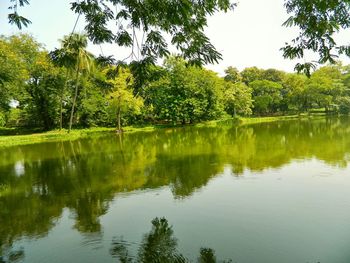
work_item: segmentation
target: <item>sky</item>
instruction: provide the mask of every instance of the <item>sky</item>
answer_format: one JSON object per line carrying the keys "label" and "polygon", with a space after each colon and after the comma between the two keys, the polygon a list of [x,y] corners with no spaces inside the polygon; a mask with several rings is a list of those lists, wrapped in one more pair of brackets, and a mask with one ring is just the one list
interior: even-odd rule
{"label": "sky", "polygon": [[[206,67],[217,72],[221,75],[228,66],[237,67],[240,71],[247,67],[256,66],[263,69],[274,68],[283,70],[289,72],[293,72],[294,66],[299,61],[284,60],[280,49],[287,42],[293,39],[298,33],[297,28],[288,28],[282,27],[282,23],[289,17],[283,6],[284,0],[238,0],[238,4],[235,10],[227,13],[217,13],[208,18],[208,26],[205,31],[207,35],[219,52],[223,54],[223,59],[218,64],[212,65],[207,65]],[[71,33],[76,20],[76,14],[70,10],[70,0],[31,0],[30,5],[19,10],[20,14],[30,19],[33,23],[21,32],[32,34],[39,42],[44,44],[46,49],[51,50],[60,46],[59,41],[63,36]],[[120,48],[116,44],[96,46],[89,43],[88,50],[94,54],[114,55],[116,59],[122,59],[126,57],[126,51]],[[20,32],[14,25],[9,25],[7,19],[8,9],[10,0],[0,0],[0,34],[7,35]],[[337,40],[345,42],[350,38],[350,33],[339,34]],[[84,26],[84,19],[80,19],[77,28],[76,32],[83,32]],[[315,55],[309,54],[306,60],[312,59],[316,59]],[[347,64],[349,60],[342,58]]]}

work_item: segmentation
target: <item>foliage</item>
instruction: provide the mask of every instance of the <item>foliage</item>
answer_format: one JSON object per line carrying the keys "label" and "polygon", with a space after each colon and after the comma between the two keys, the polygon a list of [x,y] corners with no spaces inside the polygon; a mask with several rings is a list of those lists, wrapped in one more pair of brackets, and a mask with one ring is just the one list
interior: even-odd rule
{"label": "foliage", "polygon": [[350,97],[346,96],[347,97],[341,97],[338,101],[339,108],[339,112],[342,114],[347,114],[347,116],[350,112]]}
{"label": "foliage", "polygon": [[0,109],[7,111],[11,108],[9,106],[13,98],[23,94],[23,89],[25,82],[29,77],[29,71],[31,70],[32,62],[36,57],[36,52],[40,46],[29,36],[25,35],[16,35],[8,37],[0,36],[0,41]]}
{"label": "foliage", "polygon": [[19,7],[22,7],[29,4],[29,0],[10,0],[11,5],[10,5],[8,9],[12,11],[8,14],[8,19],[10,24],[14,24],[20,29],[22,29],[22,25],[23,26],[27,27],[30,23],[31,25],[31,21],[24,17],[20,15],[19,15],[18,11]]}
{"label": "foliage", "polygon": [[225,71],[225,75],[224,79],[227,81],[234,83],[240,82],[242,81],[242,77],[240,73],[237,68],[235,68],[231,66],[229,66]]}
{"label": "foliage", "polygon": [[[325,62],[335,63],[339,54],[344,54],[350,57],[350,47],[347,45],[338,45],[335,40],[334,35],[342,29],[346,29],[350,27],[350,18],[349,20],[350,5],[349,1],[333,0],[321,0],[317,1],[311,0],[287,0],[285,3],[286,10],[291,16],[285,21],[284,26],[290,27],[295,26],[300,29],[299,35],[283,48],[284,57],[292,59],[299,58],[304,58],[305,51],[309,50],[318,53],[319,57],[318,63],[324,64]],[[316,68],[316,64],[311,62],[307,62],[305,63],[298,63],[295,68],[296,70],[305,72],[306,74],[310,76],[311,70]]]}
{"label": "foliage", "polygon": [[313,73],[309,79],[303,75],[288,73],[275,69],[260,69],[256,67],[247,68],[240,72],[234,67],[227,68],[225,77],[219,77],[216,73],[201,67],[189,65],[185,60],[174,56],[166,59],[163,66],[149,65],[142,70],[134,64],[115,65],[113,60],[96,59],[86,50],[87,40],[84,35],[73,34],[63,38],[61,48],[49,53],[29,35],[18,35],[0,38],[0,108],[2,124],[8,127],[23,126],[47,130],[58,128],[69,127],[74,123],[75,127],[118,126],[118,130],[127,125],[151,123],[172,124],[185,124],[217,119],[228,115],[274,115],[302,113],[308,111],[323,109],[327,112],[346,114],[349,107],[347,103],[350,93],[350,71],[349,66],[336,65],[323,67]]}
{"label": "foliage", "polygon": [[286,74],[283,80],[283,88],[282,92],[283,96],[282,106],[285,111],[292,111],[303,112],[309,108],[309,102],[305,92],[305,85],[307,78],[303,75],[298,74],[294,74],[288,73],[290,74]]}
{"label": "foliage", "polygon": [[[226,12],[233,9],[235,5],[231,0],[178,1],[149,0],[141,1],[117,0],[108,0],[96,1],[85,0],[81,1],[73,1],[70,8],[76,13],[84,16],[87,23],[85,29],[90,39],[94,43],[99,44],[105,42],[112,43],[116,43],[120,46],[131,48],[131,53],[129,57],[131,61],[139,61],[143,64],[155,63],[156,59],[166,57],[170,54],[169,48],[164,36],[171,35],[171,44],[179,50],[184,58],[192,63],[199,65],[217,62],[221,59],[221,55],[211,43],[209,39],[204,33],[204,29],[207,25],[207,16],[212,15],[218,11],[222,11]],[[17,13],[18,5],[16,0],[10,0],[15,3],[10,7],[13,11],[9,16],[9,22],[16,25],[20,28],[27,25],[31,22]],[[118,26],[114,33],[108,26],[112,21]],[[19,0],[20,7],[29,3],[29,0]]]}
{"label": "foliage", "polygon": [[242,80],[245,84],[250,85],[248,84],[256,80],[262,80],[263,78],[263,70],[259,69],[256,67],[249,67],[251,68],[246,68],[240,73],[242,77]]}
{"label": "foliage", "polygon": [[280,103],[282,99],[281,91],[282,89],[282,85],[278,83],[268,80],[256,80],[250,83],[250,87],[252,88],[252,94],[254,102],[253,101],[254,109],[255,113],[262,114],[267,114],[275,112],[279,109]]}
{"label": "foliage", "polygon": [[4,113],[0,111],[0,127],[4,127],[6,123],[6,117]]}
{"label": "foliage", "polygon": [[228,82],[225,84],[224,99],[224,103],[226,112],[232,116],[236,116],[236,114],[243,115],[251,115],[252,113],[252,98],[251,89],[243,83],[234,83]]}
{"label": "foliage", "polygon": [[113,78],[107,80],[111,87],[111,91],[107,94],[108,106],[108,110],[112,113],[108,114],[112,117],[112,119],[117,121],[118,126],[118,130],[122,131],[121,130],[122,121],[124,125],[132,123],[133,119],[137,118],[137,116],[141,115],[144,104],[143,99],[139,96],[135,96],[133,93],[133,77],[128,69],[127,69],[113,67],[106,70],[111,71],[117,71],[117,76]]}
{"label": "foliage", "polygon": [[190,123],[218,118],[223,112],[223,107],[222,103],[224,82],[213,72],[194,66],[187,67],[185,61],[174,58],[166,60],[165,67],[168,73],[157,81],[152,82],[149,86],[146,92],[146,103],[153,108],[154,116],[157,120],[165,120],[174,123]]}
{"label": "foliage", "polygon": [[24,108],[28,115],[29,120],[28,124],[32,126],[40,126],[47,130],[55,128],[58,122],[58,116],[60,92],[63,88],[64,82],[60,69],[54,67],[46,52],[41,52],[38,56],[37,60],[31,72],[30,80],[26,86],[26,90],[28,95],[21,103],[27,106]]}
{"label": "foliage", "polygon": [[345,90],[345,86],[342,82],[342,77],[341,72],[339,68],[332,66],[334,67],[325,67],[321,68],[313,73],[309,79],[306,84],[306,93],[311,103],[315,104],[320,108],[324,107],[327,111],[331,108],[338,105],[335,105],[339,99],[343,94]]}
{"label": "foliage", "polygon": [[[93,55],[86,50],[88,41],[86,36],[82,34],[77,34],[75,33],[64,37],[64,38],[61,42],[61,49],[57,49],[51,53],[51,57],[57,64],[65,67],[68,73],[72,75],[74,79],[74,93],[71,110],[69,122],[69,131],[71,130],[73,123],[73,119],[75,111],[77,101],[79,93],[79,88],[81,85],[80,81],[81,81],[89,75],[94,68],[94,59]],[[63,102],[64,86],[61,90],[61,106]],[[61,121],[61,129],[62,127],[62,119]],[[62,111],[61,113],[61,119],[62,117]]]}

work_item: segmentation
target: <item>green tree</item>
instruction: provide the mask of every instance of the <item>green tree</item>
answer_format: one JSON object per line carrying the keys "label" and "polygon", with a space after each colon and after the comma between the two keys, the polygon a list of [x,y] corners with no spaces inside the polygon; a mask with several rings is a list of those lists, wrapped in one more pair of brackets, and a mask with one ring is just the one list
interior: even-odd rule
{"label": "green tree", "polygon": [[85,77],[80,79],[79,84],[79,95],[77,99],[76,115],[76,119],[78,120],[77,124],[84,127],[103,126],[109,125],[108,116],[108,111],[106,95],[108,91],[109,86],[102,82],[99,75],[103,75],[103,73],[96,71],[91,72],[89,77]]}
{"label": "green tree", "polygon": [[281,93],[282,85],[278,83],[267,80],[256,80],[251,82],[249,86],[251,87],[253,91],[252,93],[253,97],[254,113],[265,114],[274,113],[278,111],[282,97]]}
{"label": "green tree", "polygon": [[251,88],[250,88],[243,83],[237,83],[227,82],[225,85],[224,97],[225,111],[232,116],[236,116],[236,114],[243,115],[251,115],[252,113],[252,92]]}
{"label": "green tree", "polygon": [[341,73],[340,68],[336,66],[327,66],[321,68],[313,73],[309,79],[306,84],[306,92],[309,99],[314,105],[320,108],[325,108],[327,113],[331,108],[338,107],[337,103],[342,96],[345,90],[345,87],[343,83],[343,77]]}
{"label": "green tree", "polygon": [[242,77],[240,73],[237,68],[231,67],[230,65],[225,71],[225,75],[224,79],[233,83],[241,82],[242,81]]}
{"label": "green tree", "polygon": [[285,109],[289,111],[296,111],[300,113],[308,109],[310,105],[309,100],[305,92],[307,79],[305,75],[288,73],[290,74],[286,74],[282,84],[284,89],[282,90],[283,96],[283,100],[282,104],[283,104]]}
{"label": "green tree", "polygon": [[281,83],[283,80],[285,76],[285,72],[275,69],[267,69],[262,71],[262,75],[261,78],[267,80],[274,82],[276,82]]}
{"label": "green tree", "polygon": [[[1,92],[0,101],[0,111],[3,111],[9,120],[16,115],[19,119],[12,119],[12,123],[25,125],[36,124],[43,125],[46,130],[53,127],[55,120],[53,113],[56,109],[53,102],[56,93],[56,89],[60,86],[60,74],[57,70],[51,63],[46,52],[38,42],[30,35],[21,34],[8,37],[2,37],[0,40],[0,62],[1,66],[0,73],[0,88]],[[10,105],[19,107],[15,111]],[[16,111],[19,114],[9,114]]]}
{"label": "green tree", "polygon": [[15,96],[17,90],[18,92],[18,87],[23,86],[25,81],[28,77],[28,72],[26,67],[18,53],[17,50],[14,49],[12,44],[13,40],[12,38],[0,37],[0,95],[0,111],[6,112],[9,110],[11,101]]}
{"label": "green tree", "polygon": [[74,114],[80,85],[79,82],[82,78],[87,76],[93,69],[94,65],[93,56],[86,50],[87,44],[87,38],[85,35],[77,34],[72,34],[64,37],[62,41],[62,45],[61,50],[57,51],[57,55],[61,53],[62,60],[64,60],[63,64],[74,77],[75,84],[74,85],[74,92],[69,122],[69,132],[72,127]]}
{"label": "green tree", "polygon": [[250,68],[246,68],[240,73],[242,77],[242,81],[247,85],[252,82],[256,80],[261,80],[263,79],[263,75],[264,71],[261,69],[256,68],[258,67],[248,67]]}
{"label": "green tree", "polygon": [[[209,39],[204,33],[204,29],[207,24],[207,16],[213,14],[218,11],[228,11],[233,9],[235,5],[231,0],[178,1],[148,0],[140,1],[118,0],[113,0],[91,1],[84,0],[71,2],[71,9],[78,14],[84,16],[87,23],[85,29],[91,41],[97,44],[104,42],[110,43],[115,42],[120,46],[131,48],[131,53],[129,57],[131,61],[142,61],[139,65],[154,63],[157,57],[165,57],[169,55],[169,48],[167,42],[164,37],[166,34],[171,35],[171,44],[179,50],[184,58],[195,64],[213,63],[221,59],[221,55],[211,43]],[[28,25],[31,22],[27,19],[18,15],[17,8],[18,10],[17,0],[12,6],[13,13],[9,17],[9,22],[15,24],[19,27]],[[120,25],[115,32],[108,28],[108,24],[113,21]],[[19,0],[19,5],[29,4],[29,0]],[[140,31],[145,35],[142,39],[138,39]]]}
{"label": "green tree", "polygon": [[60,91],[64,85],[64,78],[60,69],[55,67],[51,62],[47,53],[43,51],[41,51],[30,73],[30,78],[26,86],[26,90],[29,96],[21,103],[25,103],[25,111],[28,115],[28,123],[32,126],[38,126],[42,127],[46,130],[56,127],[59,105],[59,97]]}
{"label": "green tree", "polygon": [[[349,15],[350,5],[349,1],[335,0],[286,0],[285,5],[286,9],[290,16],[283,24],[288,27],[297,26],[300,30],[299,35],[293,41],[282,48],[285,58],[295,59],[296,58],[304,58],[305,51],[310,51],[317,52],[319,56],[318,63],[323,64],[327,62],[335,63],[339,54],[344,54],[350,57],[350,45],[337,44],[334,35],[342,29],[346,29],[350,27],[350,22]],[[303,71],[310,76],[311,70],[316,68],[317,63],[309,62],[304,63],[298,63],[295,68],[297,71]]]}
{"label": "green tree", "polygon": [[13,100],[19,100],[21,96],[23,96],[25,92],[25,86],[30,76],[30,72],[38,56],[41,47],[30,35],[20,34],[7,37],[1,36],[0,39],[0,94],[1,92],[0,100],[0,110],[8,111],[10,107],[10,102]]}
{"label": "green tree", "polygon": [[112,116],[114,116],[117,121],[117,128],[120,133],[122,130],[122,117],[125,115],[130,117],[133,116],[141,115],[144,103],[142,97],[133,95],[133,77],[130,72],[130,70],[113,66],[115,67],[107,69],[117,71],[117,76],[106,81],[111,85],[111,91],[107,95],[109,106],[113,113]]}
{"label": "green tree", "polygon": [[146,94],[146,103],[152,107],[155,115],[156,119],[168,121],[174,123],[192,123],[196,121],[215,119],[221,116],[223,112],[223,98],[224,80],[218,77],[214,72],[193,66],[187,67],[184,60],[178,59],[172,57],[166,61],[165,66],[167,73],[158,80],[151,83],[147,89]]}

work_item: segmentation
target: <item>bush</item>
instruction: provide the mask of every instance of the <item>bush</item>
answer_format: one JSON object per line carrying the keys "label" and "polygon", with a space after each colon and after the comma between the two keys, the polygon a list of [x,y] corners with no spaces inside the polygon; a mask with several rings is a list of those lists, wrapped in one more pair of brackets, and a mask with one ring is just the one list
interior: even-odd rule
{"label": "bush", "polygon": [[350,112],[350,97],[342,97],[339,102],[339,113],[342,114],[349,114]]}
{"label": "bush", "polygon": [[0,112],[0,127],[4,127],[6,124],[6,117],[4,113]]}

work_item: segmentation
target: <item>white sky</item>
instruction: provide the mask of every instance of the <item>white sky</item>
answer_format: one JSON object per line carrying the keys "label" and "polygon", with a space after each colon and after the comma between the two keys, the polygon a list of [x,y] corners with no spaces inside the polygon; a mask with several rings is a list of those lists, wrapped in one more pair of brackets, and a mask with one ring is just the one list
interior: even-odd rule
{"label": "white sky", "polygon": [[[285,28],[281,26],[288,16],[285,11],[283,5],[284,0],[240,0],[236,9],[232,12],[226,14],[218,13],[208,19],[208,23],[207,34],[218,51],[222,53],[223,59],[219,64],[213,65],[208,65],[207,67],[221,74],[229,66],[233,66],[241,70],[246,67],[255,66],[266,69],[269,68],[275,68],[287,71],[292,72],[296,61],[292,61],[283,59],[282,53],[279,49],[287,42],[294,38],[297,34],[298,30],[290,28]],[[33,22],[24,32],[30,33],[49,50],[59,46],[58,40],[72,31],[76,16],[70,9],[70,4],[71,0],[31,0],[31,5],[20,10],[21,15],[25,16]],[[8,35],[19,32],[16,27],[7,23],[7,10],[10,0],[0,0],[0,34]],[[126,53],[115,44],[113,45],[103,45],[102,48],[104,55],[113,55],[118,59],[125,58]],[[89,45],[89,50],[96,55],[101,54],[101,48],[98,46]],[[337,38],[344,43],[349,39],[350,33],[344,33]],[[85,22],[81,19],[78,26],[78,32],[82,32]],[[316,58],[313,55],[306,59]],[[345,63],[349,63],[347,59],[343,59]]]}

